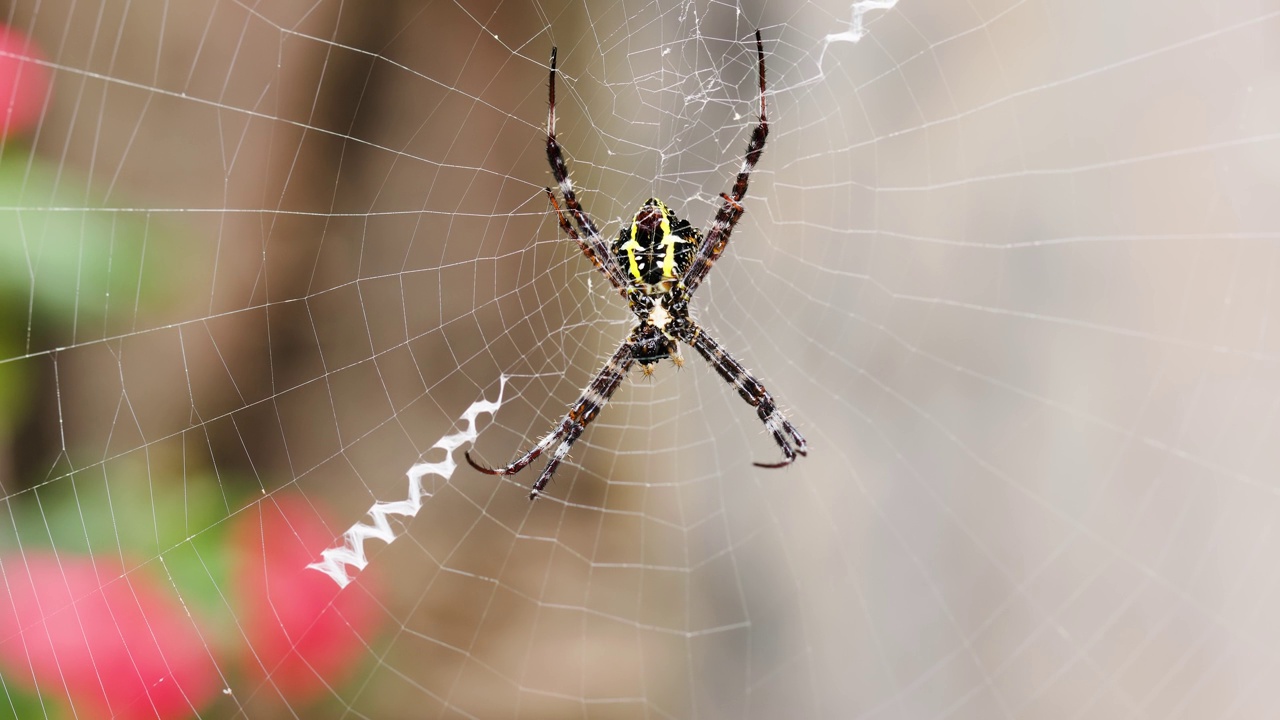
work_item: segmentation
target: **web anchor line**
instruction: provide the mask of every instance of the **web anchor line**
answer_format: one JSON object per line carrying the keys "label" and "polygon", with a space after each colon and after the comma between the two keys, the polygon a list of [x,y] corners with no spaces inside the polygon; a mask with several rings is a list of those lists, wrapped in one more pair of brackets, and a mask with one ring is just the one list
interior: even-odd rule
{"label": "web anchor line", "polygon": [[[443,437],[431,447],[444,449],[447,456],[440,462],[418,462],[407,471],[408,493],[406,501],[377,502],[368,510],[369,523],[355,523],[343,535],[343,543],[320,552],[323,560],[306,566],[329,576],[344,589],[369,562],[364,547],[367,540],[378,539],[390,545],[399,535],[389,524],[388,515],[414,517],[422,507],[423,498],[432,496],[424,489],[422,481],[426,475],[435,475],[448,482],[457,467],[452,452],[465,444],[473,444],[477,437],[477,419],[480,414],[495,414],[501,405],[508,378],[504,374],[500,379],[499,395],[495,401],[488,401],[483,398],[472,403],[461,416],[467,427],[457,432]],[[348,572],[347,565],[354,569]]]}

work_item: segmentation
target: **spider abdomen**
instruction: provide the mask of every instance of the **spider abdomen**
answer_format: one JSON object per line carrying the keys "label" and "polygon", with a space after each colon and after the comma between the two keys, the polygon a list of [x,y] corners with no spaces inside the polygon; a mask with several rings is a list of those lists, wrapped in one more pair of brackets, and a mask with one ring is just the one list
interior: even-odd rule
{"label": "spider abdomen", "polygon": [[659,295],[670,291],[688,269],[701,238],[698,232],[685,220],[681,220],[659,200],[650,197],[637,213],[632,222],[624,226],[611,249],[617,264],[627,272],[631,284],[649,295]]}

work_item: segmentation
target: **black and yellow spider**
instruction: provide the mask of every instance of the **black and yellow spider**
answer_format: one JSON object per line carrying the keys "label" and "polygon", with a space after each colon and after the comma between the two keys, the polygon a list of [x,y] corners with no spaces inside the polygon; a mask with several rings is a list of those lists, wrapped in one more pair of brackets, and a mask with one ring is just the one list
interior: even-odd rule
{"label": "black and yellow spider", "polygon": [[689,301],[721,254],[745,208],[740,204],[746,194],[749,176],[762,154],[768,131],[765,106],[765,58],[760,31],[755,34],[758,57],[760,117],[750,139],[742,166],[730,193],[721,193],[723,202],[705,237],[656,198],[648,199],[611,245],[606,242],[576,197],[555,131],[556,49],[552,49],[550,67],[547,157],[567,208],[577,226],[576,231],[550,188],[545,189],[564,232],[578,243],[584,254],[627,300],[639,323],[585,390],[556,428],[520,457],[505,467],[493,469],[478,464],[466,453],[467,462],[478,471],[494,475],[515,475],[552,446],[559,444],[528,497],[533,500],[540,494],[569,450],[615,392],[636,362],[649,374],[654,363],[669,358],[678,366],[683,364],[677,342],[689,344],[752,406],[785,455],[781,463],[754,463],[763,468],[782,468],[808,452],[805,439],[782,413],[765,387],[689,316]]}

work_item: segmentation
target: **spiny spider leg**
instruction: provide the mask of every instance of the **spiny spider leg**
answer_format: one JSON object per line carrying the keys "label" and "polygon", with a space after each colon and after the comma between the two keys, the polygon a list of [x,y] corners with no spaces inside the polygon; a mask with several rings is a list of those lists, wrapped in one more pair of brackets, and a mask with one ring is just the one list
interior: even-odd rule
{"label": "spiny spider leg", "polygon": [[779,468],[791,464],[798,455],[807,455],[807,442],[794,426],[789,422],[778,408],[774,399],[761,383],[739,362],[734,358],[713,338],[690,320],[689,325],[680,331],[680,339],[693,347],[717,372],[723,379],[735,387],[742,398],[749,404],[757,409],[757,415],[772,435],[784,454],[784,460],[777,463],[752,463],[761,468]]}
{"label": "spiny spider leg", "polygon": [[543,452],[558,443],[545,469],[532,488],[529,498],[535,500],[545,487],[572,446],[618,388],[635,361],[632,344],[630,340],[623,343],[602,369],[593,379],[553,432],[548,435],[522,456],[505,467],[493,469],[479,464],[471,458],[469,449],[465,454],[466,461],[476,470],[491,475],[512,475],[526,467]]}
{"label": "spiny spider leg", "polygon": [[705,237],[683,278],[684,284],[690,294],[696,290],[725,249],[734,228],[744,211],[741,202],[746,194],[750,175],[762,155],[768,132],[765,98],[765,58],[760,30],[756,30],[755,37],[757,46],[760,102],[759,122],[753,131],[746,151],[742,168],[737,177],[730,194],[722,194],[723,202],[714,219],[710,230]]}
{"label": "spiny spider leg", "polygon": [[556,199],[553,192],[549,187],[544,189],[557,214],[560,227],[566,234],[577,242],[584,254],[602,274],[606,276],[614,286],[625,294],[626,290],[626,284],[616,264],[611,261],[607,254],[604,260],[597,256],[595,248],[584,240],[575,230]]}
{"label": "spiny spider leg", "polygon": [[[596,265],[609,279],[613,285],[621,290],[627,282],[626,277],[612,260],[609,245],[602,237],[591,219],[581,206],[573,189],[561,147],[556,138],[555,119],[555,95],[557,71],[557,49],[553,47],[550,60],[547,141],[546,152],[548,161],[569,212],[573,217],[584,238],[573,237],[584,247],[589,245],[592,252],[587,255],[600,260]],[[562,221],[561,226],[567,230],[567,226]]]}

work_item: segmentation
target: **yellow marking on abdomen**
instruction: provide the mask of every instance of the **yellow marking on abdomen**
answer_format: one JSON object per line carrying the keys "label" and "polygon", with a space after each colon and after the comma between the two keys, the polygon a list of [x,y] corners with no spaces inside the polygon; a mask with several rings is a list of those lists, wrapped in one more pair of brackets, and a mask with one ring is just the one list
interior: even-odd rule
{"label": "yellow marking on abdomen", "polygon": [[628,273],[638,282],[642,282],[643,278],[639,269],[636,255],[636,251],[640,246],[636,238],[638,222],[633,222],[631,226],[630,239],[620,247],[627,252],[629,263]]}

